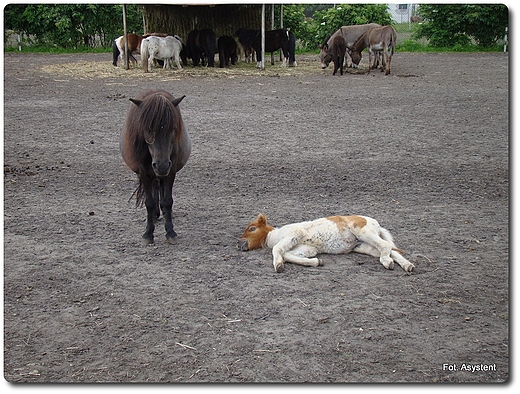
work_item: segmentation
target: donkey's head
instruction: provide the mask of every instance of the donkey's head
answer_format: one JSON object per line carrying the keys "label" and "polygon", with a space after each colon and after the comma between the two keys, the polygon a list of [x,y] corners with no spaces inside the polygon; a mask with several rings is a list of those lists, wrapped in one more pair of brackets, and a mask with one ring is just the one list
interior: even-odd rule
{"label": "donkey's head", "polygon": [[320,46],[320,61],[322,69],[326,69],[332,60],[332,53],[330,52],[328,44],[326,42]]}
{"label": "donkey's head", "polygon": [[241,251],[247,251],[261,248],[265,246],[268,233],[274,229],[274,227],[268,225],[266,216],[263,214],[259,214],[257,218],[249,224],[242,236],[239,238],[237,246]]}

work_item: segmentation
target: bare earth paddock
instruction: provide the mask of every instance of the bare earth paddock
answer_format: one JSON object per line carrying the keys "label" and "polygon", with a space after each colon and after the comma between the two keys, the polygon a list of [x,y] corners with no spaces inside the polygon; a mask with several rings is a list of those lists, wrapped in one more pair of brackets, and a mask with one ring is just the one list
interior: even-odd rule
{"label": "bare earth paddock", "polygon": [[[39,55],[7,53],[4,58],[4,375],[8,382],[505,382],[509,377],[509,290],[508,55],[500,53],[450,54],[395,53],[389,77],[378,72],[332,76],[332,67],[321,71],[317,56],[300,56],[294,70],[269,66],[263,73],[243,64],[231,70],[207,69],[144,72],[112,67],[110,54]],[[179,105],[193,141],[192,157],[178,176],[174,188],[174,225],[179,236],[175,245],[166,244],[162,222],[157,225],[155,246],[142,246],[146,208],[136,208],[132,195],[138,178],[122,163],[118,143],[131,96],[148,87],[160,87],[187,98]],[[265,213],[274,226],[332,215],[360,214],[374,217],[394,234],[397,244],[417,267],[410,276],[399,268],[388,272],[375,258],[363,255],[322,256],[324,267],[311,268],[288,264],[283,274],[274,273],[269,250],[239,252],[235,240],[259,212]]]}

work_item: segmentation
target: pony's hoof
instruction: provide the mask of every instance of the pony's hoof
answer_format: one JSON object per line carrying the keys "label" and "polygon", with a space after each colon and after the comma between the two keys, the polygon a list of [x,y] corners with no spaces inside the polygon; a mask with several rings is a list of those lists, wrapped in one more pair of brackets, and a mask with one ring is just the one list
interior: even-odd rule
{"label": "pony's hoof", "polygon": [[175,236],[169,236],[167,235],[166,237],[166,241],[170,244],[176,244],[177,238],[177,234],[173,235]]}
{"label": "pony's hoof", "polygon": [[275,271],[278,273],[280,273],[284,271],[284,264],[282,263],[279,264],[275,266]]}
{"label": "pony's hoof", "polygon": [[144,238],[143,236],[142,241],[143,246],[146,246],[154,244],[154,238]]}

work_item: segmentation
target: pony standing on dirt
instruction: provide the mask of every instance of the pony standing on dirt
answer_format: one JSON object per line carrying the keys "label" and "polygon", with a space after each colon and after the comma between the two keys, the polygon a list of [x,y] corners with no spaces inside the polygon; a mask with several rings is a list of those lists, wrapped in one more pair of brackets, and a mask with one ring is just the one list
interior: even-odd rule
{"label": "pony standing on dirt", "polygon": [[[128,39],[128,48],[129,54],[128,58],[135,63],[137,63],[137,61],[133,55],[134,52],[140,53],[141,42],[144,37],[133,33],[132,33],[127,35]],[[125,43],[124,36],[120,36],[114,40],[113,45],[113,65],[116,66],[119,59],[124,60],[125,50]]]}
{"label": "pony standing on dirt", "polygon": [[137,173],[139,180],[139,186],[135,192],[138,206],[144,201],[147,211],[147,225],[143,238],[147,244],[154,242],[154,222],[160,215],[161,210],[164,216],[167,242],[172,242],[177,235],[173,228],[172,215],[172,208],[173,202],[172,191],[176,173],[181,170],[188,160],[191,150],[191,141],[182,119],[180,110],[178,106],[185,96],[174,98],[168,91],[158,89],[142,92],[135,97],[130,99],[132,103],[128,113],[125,128],[121,135],[120,148],[123,159],[130,169]]}
{"label": "pony standing on dirt", "polygon": [[159,59],[164,61],[163,69],[173,68],[173,61],[175,61],[178,69],[181,70],[180,58],[182,49],[182,43],[179,38],[172,36],[161,37],[155,36],[150,36],[143,39],[141,43],[141,57],[143,70],[146,72],[151,72],[152,64],[155,59]]}

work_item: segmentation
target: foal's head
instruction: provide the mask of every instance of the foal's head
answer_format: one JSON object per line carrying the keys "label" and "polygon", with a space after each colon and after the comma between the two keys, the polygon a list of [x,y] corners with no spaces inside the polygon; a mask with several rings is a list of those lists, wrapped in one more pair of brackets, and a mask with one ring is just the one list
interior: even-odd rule
{"label": "foal's head", "polygon": [[156,92],[145,97],[141,100],[137,99],[130,99],[141,111],[138,128],[142,133],[142,137],[146,143],[152,159],[152,167],[156,176],[161,177],[168,176],[172,167],[172,158],[175,154],[176,145],[178,144],[177,137],[180,131],[181,123],[181,116],[180,111],[177,107],[185,96],[178,98],[174,98],[162,92]]}
{"label": "foal's head", "polygon": [[252,250],[261,248],[265,246],[266,240],[268,233],[274,229],[274,227],[268,225],[266,216],[263,214],[259,214],[257,218],[249,224],[242,236],[239,238],[237,247],[241,250],[244,251]]}

